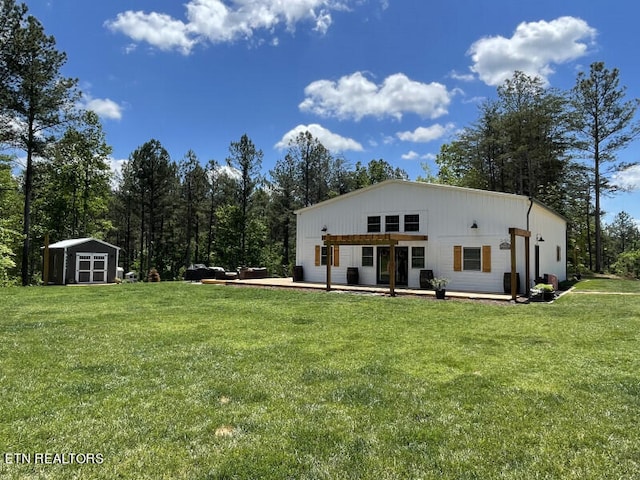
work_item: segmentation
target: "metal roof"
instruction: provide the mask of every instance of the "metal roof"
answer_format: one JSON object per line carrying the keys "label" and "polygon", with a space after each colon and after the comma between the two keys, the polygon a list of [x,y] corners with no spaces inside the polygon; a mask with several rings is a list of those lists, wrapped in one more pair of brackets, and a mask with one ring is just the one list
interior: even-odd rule
{"label": "metal roof", "polygon": [[49,249],[64,249],[92,241],[94,241],[119,250],[120,248],[98,239],[91,237],[86,238],[70,239],[57,242],[49,245]]}

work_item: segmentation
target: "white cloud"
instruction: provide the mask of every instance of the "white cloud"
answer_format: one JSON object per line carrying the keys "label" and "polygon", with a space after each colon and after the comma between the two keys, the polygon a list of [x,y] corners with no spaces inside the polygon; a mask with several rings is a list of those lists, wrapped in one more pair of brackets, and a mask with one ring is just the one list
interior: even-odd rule
{"label": "white cloud", "polygon": [[297,137],[301,133],[308,131],[315,138],[326,148],[330,151],[336,153],[347,151],[363,151],[362,145],[355,140],[341,136],[332,132],[318,124],[311,124],[309,125],[299,125],[285,134],[282,138],[275,146],[278,150],[283,150],[289,148],[289,143]]}
{"label": "white cloud", "polygon": [[589,46],[594,42],[597,32],[583,20],[575,17],[566,16],[550,21],[524,22],[519,25],[510,39],[501,36],[485,37],[475,42],[468,51],[473,61],[471,68],[486,84],[496,86],[510,78],[515,70],[519,70],[531,76],[538,76],[546,82],[552,73],[554,64],[562,64],[584,56],[587,52]]}
{"label": "white cloud", "polygon": [[625,190],[631,191],[640,190],[640,165],[635,165],[617,173],[613,177],[613,183],[619,187]]}
{"label": "white cloud", "polygon": [[115,102],[109,99],[103,99],[95,98],[85,94],[82,103],[83,108],[95,112],[99,117],[109,119],[120,120],[122,117],[122,112],[123,108]]}
{"label": "white cloud", "polygon": [[117,189],[122,177],[122,170],[123,166],[127,163],[127,159],[120,159],[108,158],[107,162],[108,162],[112,174],[111,179],[111,185],[113,189]]}
{"label": "white cloud", "polygon": [[407,153],[402,155],[401,158],[405,160],[414,160],[420,157],[420,155],[416,152],[412,150]]}
{"label": "white cloud", "polygon": [[[123,33],[136,42],[146,42],[162,50],[178,50],[185,54],[189,53],[197,42],[190,34],[188,26],[184,22],[174,19],[168,15],[154,12],[148,14],[141,11],[127,11],[117,15],[115,20],[108,21],[104,24],[113,31]],[[131,51],[131,44],[126,49]]]}
{"label": "white cloud", "polygon": [[412,142],[425,143],[435,140],[442,137],[451,131],[456,127],[453,123],[449,123],[444,126],[440,124],[435,124],[429,127],[419,127],[412,132],[410,131],[398,132],[396,135],[400,140]]}
{"label": "white cloud", "polygon": [[435,158],[436,157],[432,154],[422,154],[422,155],[412,150],[407,153],[400,156],[404,160],[418,160],[416,159],[425,160],[431,160]]}
{"label": "white cloud", "polygon": [[463,74],[459,73],[454,70],[449,75],[450,78],[461,81],[466,82],[470,82],[474,80],[475,80],[475,76],[471,73]]}
{"label": "white cloud", "polygon": [[326,33],[332,23],[331,11],[346,10],[350,0],[232,0],[225,2],[221,0],[190,0],[186,5],[186,21],[176,19],[166,14],[155,12],[128,11],[118,14],[116,19],[108,21],[104,24],[113,31],[123,33],[137,42],[146,42],[162,50],[177,50],[187,55],[197,43],[203,42],[220,43],[252,38],[258,31],[273,34],[277,26],[283,26],[292,33],[299,22],[311,22],[314,30],[322,34]]}
{"label": "white cloud", "polygon": [[326,80],[314,81],[305,88],[306,99],[299,105],[301,111],[310,112],[325,117],[336,117],[340,119],[352,119],[359,120],[366,116],[372,116],[377,118],[392,117],[400,120],[405,113],[414,113],[423,117],[434,118],[444,115],[451,100],[451,95],[444,85],[435,82],[428,84],[415,81],[400,73],[389,76],[380,85],[376,85],[361,72],[355,72],[336,81]]}
{"label": "white cloud", "polygon": [[235,168],[228,165],[221,165],[216,168],[215,174],[218,178],[221,176],[225,176],[235,180],[239,180],[243,177],[241,171]]}

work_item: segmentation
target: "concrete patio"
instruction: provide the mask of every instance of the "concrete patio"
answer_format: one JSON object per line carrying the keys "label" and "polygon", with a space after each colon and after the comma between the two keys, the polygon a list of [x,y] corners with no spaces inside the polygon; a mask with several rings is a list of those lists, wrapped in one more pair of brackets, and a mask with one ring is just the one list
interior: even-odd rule
{"label": "concrete patio", "polygon": [[[294,282],[292,278],[270,278],[235,280],[204,280],[203,283],[210,284],[237,286],[248,286],[282,288],[321,290],[326,290],[326,286],[324,283],[300,282]],[[511,295],[507,294],[484,292],[470,292],[454,291],[446,290],[446,298],[457,299],[486,300],[511,302]],[[389,288],[385,286],[361,285],[332,284],[331,291],[335,291],[389,295]],[[416,296],[431,297],[435,299],[435,292],[431,290],[413,289],[400,287],[396,287],[395,292],[397,296]],[[527,301],[525,296],[518,297],[517,303]]]}

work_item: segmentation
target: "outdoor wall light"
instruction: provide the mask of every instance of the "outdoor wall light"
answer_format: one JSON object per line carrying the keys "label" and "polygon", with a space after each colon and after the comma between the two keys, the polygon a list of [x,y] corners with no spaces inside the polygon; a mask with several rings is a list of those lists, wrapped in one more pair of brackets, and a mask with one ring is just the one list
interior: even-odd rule
{"label": "outdoor wall light", "polygon": [[470,228],[474,229],[478,229],[478,226],[476,221],[474,219],[473,223]]}
{"label": "outdoor wall light", "polygon": [[542,234],[537,234],[536,239],[537,242],[543,242],[545,241],[541,235]]}
{"label": "outdoor wall light", "polygon": [[327,231],[328,230],[326,225],[322,227],[321,231],[326,233]]}

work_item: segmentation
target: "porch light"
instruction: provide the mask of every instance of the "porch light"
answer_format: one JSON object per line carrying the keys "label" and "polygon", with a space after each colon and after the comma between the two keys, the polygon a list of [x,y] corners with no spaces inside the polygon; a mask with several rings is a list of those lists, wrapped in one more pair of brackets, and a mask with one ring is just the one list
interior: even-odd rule
{"label": "porch light", "polygon": [[474,219],[473,223],[470,228],[474,229],[478,229],[478,226],[476,221]]}
{"label": "porch light", "polygon": [[541,235],[542,234],[537,234],[536,239],[537,242],[543,242],[545,241]]}

